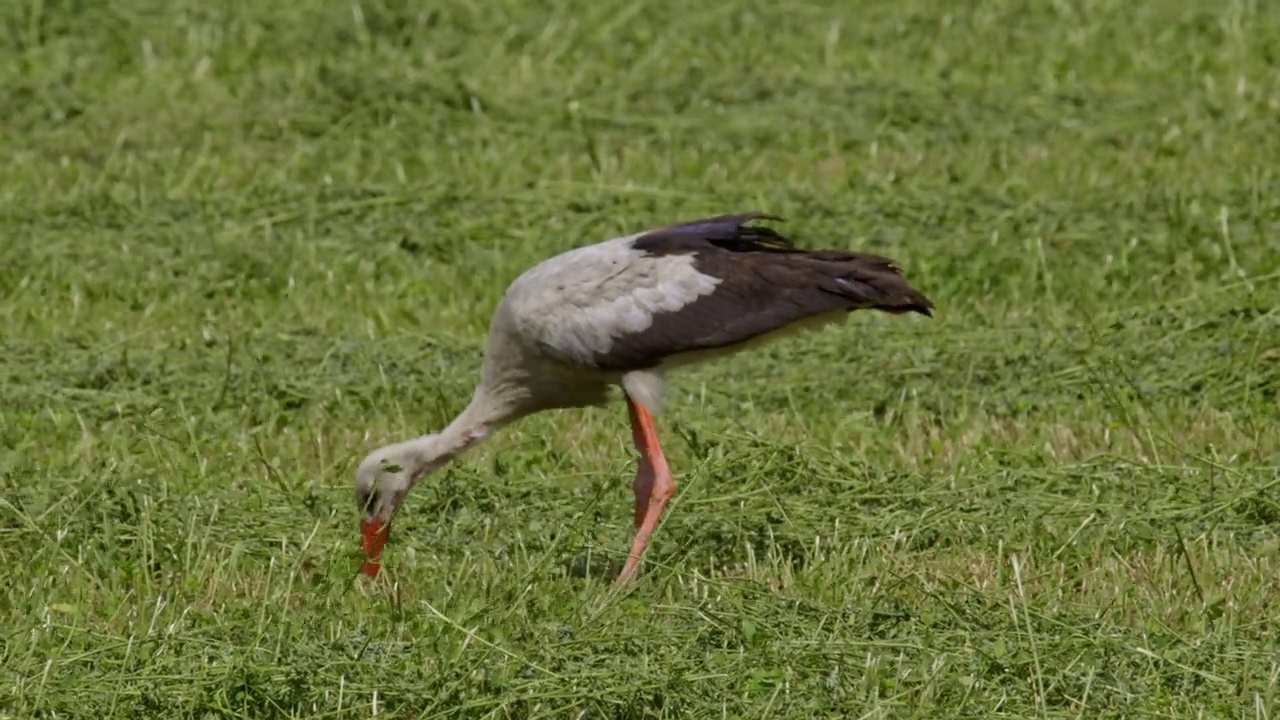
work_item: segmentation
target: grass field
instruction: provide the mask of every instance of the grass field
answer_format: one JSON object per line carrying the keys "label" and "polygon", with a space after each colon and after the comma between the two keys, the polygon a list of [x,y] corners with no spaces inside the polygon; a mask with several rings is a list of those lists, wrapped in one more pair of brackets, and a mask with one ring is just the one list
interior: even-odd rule
{"label": "grass field", "polygon": [[[0,717],[7,718],[1280,718],[1280,8],[1252,0],[1022,0],[677,4],[674,0],[220,3],[186,0],[22,0],[0,8],[0,338]],[[372,447],[442,427],[469,399],[489,315],[507,283],[535,260],[578,245],[682,219],[756,209],[779,213],[798,243],[889,254],[939,306],[934,320],[873,315],[675,377],[661,424],[680,489],[636,586],[620,594],[574,570],[626,552],[633,456],[624,407],[545,414],[521,422],[419,487],[404,507],[378,580],[359,578],[353,467]]]}

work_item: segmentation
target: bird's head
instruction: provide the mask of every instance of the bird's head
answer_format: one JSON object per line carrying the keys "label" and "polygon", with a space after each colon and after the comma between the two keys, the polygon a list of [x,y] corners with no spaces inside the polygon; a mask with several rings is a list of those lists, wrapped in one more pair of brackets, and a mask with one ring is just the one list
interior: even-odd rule
{"label": "bird's head", "polygon": [[372,453],[361,462],[356,473],[355,496],[361,515],[362,548],[366,558],[362,572],[371,577],[376,576],[380,567],[378,560],[389,533],[391,520],[412,487],[420,478],[435,467],[435,463],[423,463],[423,450],[432,446],[436,436],[429,435],[410,442],[386,447]]}

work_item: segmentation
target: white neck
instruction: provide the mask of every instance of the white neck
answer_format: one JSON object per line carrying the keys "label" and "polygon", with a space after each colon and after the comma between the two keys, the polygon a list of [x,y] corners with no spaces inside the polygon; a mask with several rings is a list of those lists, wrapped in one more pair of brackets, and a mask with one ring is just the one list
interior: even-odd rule
{"label": "white neck", "polygon": [[445,428],[437,434],[426,435],[389,446],[380,452],[384,457],[393,458],[402,466],[411,483],[415,483],[425,475],[442,467],[461,454],[484,440],[495,430],[515,419],[505,403],[497,402],[481,386],[476,392],[468,406]]}
{"label": "white neck", "polygon": [[481,442],[497,429],[538,409],[537,403],[530,403],[529,370],[523,363],[523,346],[509,328],[510,312],[505,301],[496,308],[487,340],[480,381],[468,406],[442,431],[386,447],[379,451],[378,456],[395,460],[403,469],[410,486],[430,472],[439,469],[465,451]]}

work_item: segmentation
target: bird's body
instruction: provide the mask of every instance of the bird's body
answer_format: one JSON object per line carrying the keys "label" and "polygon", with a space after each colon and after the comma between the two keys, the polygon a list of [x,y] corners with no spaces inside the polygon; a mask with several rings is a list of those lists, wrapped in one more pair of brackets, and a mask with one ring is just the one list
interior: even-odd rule
{"label": "bird's body", "polygon": [[664,373],[673,369],[766,342],[782,334],[838,322],[851,311],[864,308],[931,315],[932,303],[903,280],[897,267],[886,258],[853,252],[801,250],[771,229],[746,224],[769,216],[756,213],[711,218],[620,238],[570,250],[531,267],[513,281],[492,316],[480,380],[473,399],[461,415],[442,432],[382,448],[367,457],[357,474],[357,498],[365,512],[366,573],[372,574],[392,515],[415,482],[503,425],[542,410],[607,404],[613,387],[620,387],[628,403],[635,444],[641,455],[635,485],[637,534],[621,577],[631,577],[665,503],[674,492],[674,483],[658,442],[652,419],[661,409]]}

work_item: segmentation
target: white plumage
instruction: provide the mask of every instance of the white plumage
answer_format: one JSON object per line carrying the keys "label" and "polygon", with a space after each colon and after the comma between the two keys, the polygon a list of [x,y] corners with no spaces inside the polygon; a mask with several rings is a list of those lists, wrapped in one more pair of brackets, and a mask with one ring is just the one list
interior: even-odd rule
{"label": "white plumage", "polygon": [[515,334],[536,341],[549,355],[573,364],[590,365],[595,354],[609,352],[618,338],[650,328],[657,313],[673,313],[700,297],[712,293],[721,280],[696,271],[693,255],[647,257],[632,244],[639,234],[576,249],[544,261],[527,270],[512,283],[502,301],[509,311]]}

